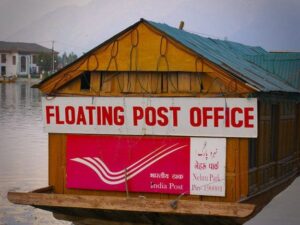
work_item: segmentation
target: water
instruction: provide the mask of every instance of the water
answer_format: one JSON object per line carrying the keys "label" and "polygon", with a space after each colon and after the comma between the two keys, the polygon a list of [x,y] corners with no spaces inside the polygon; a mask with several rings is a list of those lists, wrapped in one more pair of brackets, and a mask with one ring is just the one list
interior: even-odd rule
{"label": "water", "polygon": [[300,202],[300,193],[299,195],[300,187],[300,177],[298,177],[289,187],[279,194],[258,214],[251,220],[244,225],[300,225],[300,216],[299,212]]}
{"label": "water", "polygon": [[48,171],[47,134],[43,132],[42,126],[41,109],[41,95],[38,89],[31,89],[32,82],[24,81],[17,81],[16,83],[6,84],[0,83],[0,195],[0,225],[29,225],[49,224],[53,225],[70,224],[70,223],[53,219],[52,213],[27,206],[16,205],[9,203],[6,197],[8,191],[28,191],[47,186],[48,182]]}

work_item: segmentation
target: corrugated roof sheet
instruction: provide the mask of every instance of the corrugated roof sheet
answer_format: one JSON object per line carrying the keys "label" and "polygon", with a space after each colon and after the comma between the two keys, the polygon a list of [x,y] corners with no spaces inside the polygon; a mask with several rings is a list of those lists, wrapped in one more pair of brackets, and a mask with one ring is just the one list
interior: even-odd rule
{"label": "corrugated roof sheet", "polygon": [[285,80],[288,84],[299,90],[300,90],[300,53],[295,53],[285,52],[283,53],[271,53],[260,55],[247,55],[246,54],[245,59],[258,65],[271,73],[278,75],[281,79]]}
{"label": "corrugated roof sheet", "polygon": [[[0,41],[0,52],[10,52],[29,53],[46,53],[51,54],[52,52],[52,50],[50,49],[34,43],[15,42],[8,42]],[[54,52],[57,53],[59,52]]]}
{"label": "corrugated roof sheet", "polygon": [[253,47],[234,42],[202,37],[198,35],[174,28],[167,25],[150,21],[145,21],[174,40],[180,43],[200,56],[207,59],[216,65],[226,70],[238,78],[255,87],[261,91],[268,92],[272,91],[295,92],[300,92],[300,91],[289,85],[290,84],[279,76],[268,71],[261,66],[257,65],[252,60],[246,60],[245,56],[253,56],[269,54],[262,47]]}

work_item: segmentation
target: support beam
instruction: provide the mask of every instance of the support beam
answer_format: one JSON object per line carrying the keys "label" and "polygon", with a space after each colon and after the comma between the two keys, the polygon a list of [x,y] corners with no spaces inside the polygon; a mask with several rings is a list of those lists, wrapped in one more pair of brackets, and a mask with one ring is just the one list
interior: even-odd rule
{"label": "support beam", "polygon": [[118,197],[100,196],[78,195],[57,194],[37,193],[27,193],[9,192],[7,197],[10,202],[17,204],[38,206],[61,207],[73,208],[92,209],[115,210],[120,211],[150,212],[193,215],[227,216],[228,217],[247,217],[254,211],[255,205],[251,204],[237,203],[215,202],[194,201],[186,200],[178,200],[176,209],[170,206],[171,201],[167,199],[156,199],[134,198]]}

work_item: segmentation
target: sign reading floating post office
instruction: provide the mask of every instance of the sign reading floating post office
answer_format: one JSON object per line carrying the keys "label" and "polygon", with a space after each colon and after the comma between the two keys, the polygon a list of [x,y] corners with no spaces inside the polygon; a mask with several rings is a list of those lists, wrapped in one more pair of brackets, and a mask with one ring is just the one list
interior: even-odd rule
{"label": "sign reading floating post office", "polygon": [[138,135],[191,136],[220,137],[257,137],[257,100],[253,98],[161,98],[115,97],[57,97],[51,99],[43,98],[43,114],[45,130],[50,133],[72,133],[97,134]]}

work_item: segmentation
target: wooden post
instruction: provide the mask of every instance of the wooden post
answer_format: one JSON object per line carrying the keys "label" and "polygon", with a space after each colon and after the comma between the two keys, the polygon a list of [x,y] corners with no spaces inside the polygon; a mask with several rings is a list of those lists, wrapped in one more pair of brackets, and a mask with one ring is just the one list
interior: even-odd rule
{"label": "wooden post", "polygon": [[184,25],[184,21],[180,21],[179,29],[182,30],[183,30]]}

